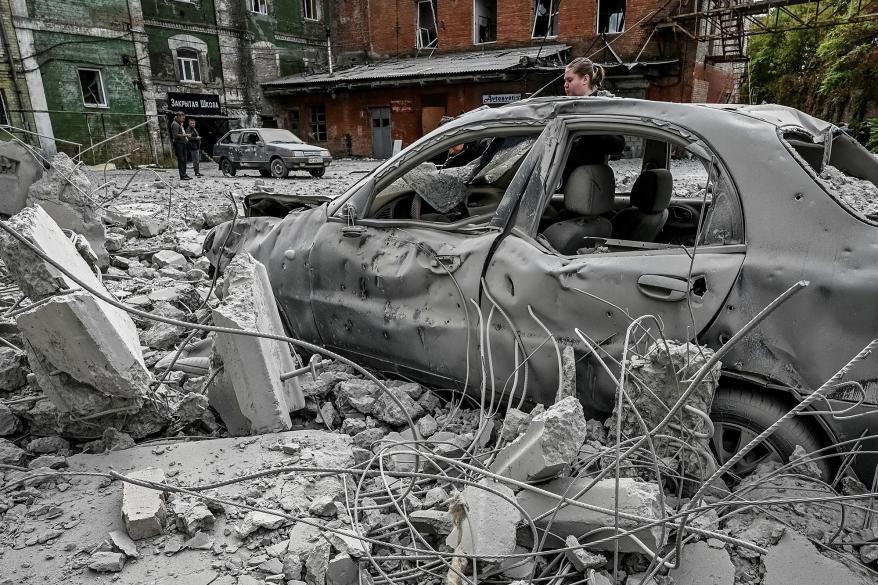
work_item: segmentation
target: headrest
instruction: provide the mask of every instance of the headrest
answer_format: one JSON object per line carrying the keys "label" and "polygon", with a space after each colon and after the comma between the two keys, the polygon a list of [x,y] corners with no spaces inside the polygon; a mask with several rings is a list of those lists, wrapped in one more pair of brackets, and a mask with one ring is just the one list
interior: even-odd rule
{"label": "headrest", "polygon": [[668,208],[673,194],[673,180],[670,171],[663,169],[650,169],[642,172],[635,181],[631,191],[631,204],[645,213],[658,213]]}
{"label": "headrest", "polygon": [[600,215],[612,210],[615,191],[615,181],[613,172],[610,166],[605,164],[596,164],[594,165],[584,165],[576,167],[569,176],[565,185],[564,204],[567,209],[581,215]]}

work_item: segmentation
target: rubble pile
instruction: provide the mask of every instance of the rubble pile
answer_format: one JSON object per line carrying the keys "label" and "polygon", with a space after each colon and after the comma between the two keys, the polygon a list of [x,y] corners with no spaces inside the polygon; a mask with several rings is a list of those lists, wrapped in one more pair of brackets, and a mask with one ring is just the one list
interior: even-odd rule
{"label": "rubble pile", "polygon": [[869,488],[849,476],[830,486],[805,452],[786,465],[768,461],[741,482],[716,480],[697,502],[690,499],[716,469],[706,420],[718,379],[711,373],[696,387],[672,424],[657,428],[688,382],[713,357],[709,349],[665,340],[631,356],[617,410],[606,420],[586,419],[580,400],[561,387],[554,402],[491,411],[453,390],[386,378],[341,360],[299,356],[282,340],[192,328],[196,323],[284,336],[264,267],[246,253],[238,254],[216,282],[200,252],[207,226],[235,217],[235,207],[222,203],[207,213],[137,201],[110,205],[103,214],[109,267],[100,277],[40,205],[28,206],[8,223],[92,290],[141,311],[134,315],[94,295],[4,231],[0,231],[0,340],[0,538],[0,585],[38,581],[147,583],[331,585],[401,582],[424,584],[489,583],[748,585],[875,582],[878,566],[878,525]]}

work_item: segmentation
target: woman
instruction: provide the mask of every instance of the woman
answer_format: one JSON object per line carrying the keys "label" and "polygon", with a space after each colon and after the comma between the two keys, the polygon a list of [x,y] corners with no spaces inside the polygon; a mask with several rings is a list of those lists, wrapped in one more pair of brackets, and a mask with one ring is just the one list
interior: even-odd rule
{"label": "woman", "polygon": [[586,58],[581,57],[573,60],[569,63],[565,69],[564,76],[564,88],[566,96],[583,96],[598,95],[604,97],[612,97],[612,93],[599,89],[605,77],[605,72],[603,66],[595,64]]}

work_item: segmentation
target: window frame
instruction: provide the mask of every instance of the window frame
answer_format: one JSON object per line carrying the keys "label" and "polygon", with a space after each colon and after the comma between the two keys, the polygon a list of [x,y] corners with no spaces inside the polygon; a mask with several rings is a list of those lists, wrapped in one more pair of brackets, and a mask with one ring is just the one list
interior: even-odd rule
{"label": "window frame", "polygon": [[[473,0],[473,7],[472,11],[473,17],[473,45],[483,45],[497,42],[497,8],[498,4],[497,0]],[[491,40],[479,41],[479,31],[480,29],[479,20],[481,13],[477,10],[480,3],[484,4],[484,2],[493,2],[494,10],[494,16],[493,27],[489,27],[488,30],[493,30],[493,37]]]}
{"label": "window frame", "polygon": [[[555,38],[558,36],[558,22],[559,18],[558,9],[558,0],[534,0],[532,35],[532,39]],[[548,24],[546,34],[537,34],[536,28],[537,24],[537,8],[541,3],[547,1],[549,4],[549,11]],[[551,34],[554,28],[554,34]]]}
{"label": "window frame", "polygon": [[[425,49],[438,47],[439,36],[438,33],[438,0],[417,0],[416,24],[416,28],[415,32],[417,49]],[[426,30],[429,35],[429,29],[421,26],[421,8],[423,4],[428,4],[431,10],[433,19],[432,25],[432,29],[434,40],[426,44],[423,43],[422,34],[422,30]]]}
{"label": "window frame", "polygon": [[[175,50],[175,54],[179,73],[179,81],[187,83],[203,83],[201,73],[201,52],[191,47],[180,47]],[[187,78],[187,64],[191,69],[190,73],[198,74],[191,78]],[[194,54],[194,57],[188,57],[181,56],[181,52],[188,52]]]}
{"label": "window frame", "polygon": [[302,0],[302,11],[303,19],[307,21],[318,22],[321,20],[322,16],[321,4],[320,0]]}
{"label": "window frame", "polygon": [[0,126],[11,126],[11,121],[9,113],[8,104],[6,99],[5,90],[0,89]]}
{"label": "window frame", "polygon": [[[81,93],[83,104],[86,107],[101,108],[109,108],[109,103],[106,92],[106,88],[104,83],[101,69],[85,67],[77,67],[77,71]],[[86,95],[85,88],[83,85],[82,72],[96,73],[101,102],[99,103],[90,103],[86,101]]]}
{"label": "window frame", "polygon": [[309,109],[309,122],[310,130],[313,135],[313,140],[316,142],[326,142],[328,138],[328,133],[325,104],[320,103],[311,105]]}
{"label": "window frame", "polygon": [[612,0],[613,2],[622,2],[622,25],[619,31],[611,32],[601,32],[600,28],[601,24],[601,0],[596,0],[595,21],[595,30],[598,35],[602,34],[615,35],[624,33],[626,29],[627,19],[626,20],[627,10],[627,0]]}
{"label": "window frame", "polygon": [[269,14],[269,7],[268,0],[247,0],[248,4],[248,11],[251,13],[266,16]]}

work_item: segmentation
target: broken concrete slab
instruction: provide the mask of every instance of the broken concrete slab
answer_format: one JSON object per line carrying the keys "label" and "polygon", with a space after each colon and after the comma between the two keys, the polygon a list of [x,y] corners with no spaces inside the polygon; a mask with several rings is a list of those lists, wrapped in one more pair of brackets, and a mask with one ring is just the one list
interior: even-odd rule
{"label": "broken concrete slab", "polygon": [[423,534],[435,536],[448,536],[454,527],[451,517],[447,512],[435,510],[417,510],[408,514],[408,519],[414,528]]}
{"label": "broken concrete slab", "polygon": [[97,572],[118,572],[122,570],[125,564],[125,555],[121,553],[109,552],[95,552],[89,559],[88,568]]}
{"label": "broken concrete slab", "polygon": [[182,254],[171,250],[161,250],[155,253],[152,258],[153,263],[160,268],[171,266],[174,267],[184,267],[188,266],[188,262]]}
{"label": "broken concrete slab", "polygon": [[40,387],[60,411],[81,415],[90,415],[105,411],[129,408],[135,411],[140,407],[149,391],[151,375],[144,364],[136,329],[128,314],[107,310],[107,306],[85,291],[75,291],[55,298],[18,316],[17,323],[27,342],[29,361]]}
{"label": "broken concrete slab", "polygon": [[447,545],[466,555],[475,556],[486,562],[498,562],[502,560],[498,555],[511,554],[516,546],[516,526],[521,516],[519,510],[513,502],[514,492],[508,487],[498,482],[485,478],[478,482],[479,486],[490,488],[492,492],[473,486],[468,486],[463,490],[461,497],[465,506],[465,516],[449,535],[446,540]]}
{"label": "broken concrete slab", "polygon": [[9,440],[0,438],[0,463],[8,465],[20,466],[24,466],[27,459],[27,455],[25,451],[17,446]]}
{"label": "broken concrete slab", "polygon": [[522,433],[526,431],[531,419],[530,415],[515,408],[510,407],[507,411],[503,421],[500,435],[502,440],[509,442],[515,439]]}
{"label": "broken concrete slab", "polygon": [[[378,420],[393,426],[399,426],[406,425],[410,417],[413,422],[425,414],[423,408],[410,396],[405,387],[388,385],[389,394],[379,390],[371,406],[371,415]],[[391,393],[402,405],[404,411],[399,407],[390,395]]]}
{"label": "broken concrete slab", "polygon": [[105,229],[101,218],[102,210],[91,196],[92,184],[81,168],[64,153],[58,153],[51,159],[51,166],[41,179],[32,184],[28,191],[27,206],[39,205],[51,216],[60,227],[83,235],[97,256],[99,266],[104,267],[109,264],[109,256],[105,247]]}
{"label": "broken concrete slab", "polygon": [[[268,530],[273,530],[278,528],[284,524],[286,520],[283,516],[257,511],[250,511],[245,516],[243,520],[235,527],[235,531],[238,537],[243,539],[262,527]],[[280,509],[277,513],[284,514]]]}
{"label": "broken concrete slab", "polygon": [[304,555],[305,579],[309,585],[324,585],[326,581],[326,576],[329,566],[331,547],[326,541],[320,541],[309,551]]}
{"label": "broken concrete slab", "polygon": [[684,546],[682,550],[678,568],[671,569],[669,575],[673,578],[676,585],[732,585],[735,581],[735,568],[728,553],[724,548],[718,549],[710,547],[706,542],[696,542]]}
{"label": "broken concrete slab", "polygon": [[165,212],[159,212],[153,215],[136,215],[132,218],[132,222],[141,238],[151,238],[159,235],[168,229],[168,222]]}
{"label": "broken concrete slab", "polygon": [[10,408],[3,403],[0,403],[0,437],[3,437],[13,435],[19,432],[22,428],[21,420],[14,414]]}
{"label": "broken concrete slab", "polygon": [[9,347],[0,347],[0,392],[9,392],[17,389],[25,385],[26,381],[26,372],[24,368],[24,354]]}
{"label": "broken concrete slab", "polygon": [[[557,535],[581,535],[600,530],[592,539],[583,539],[582,543],[594,550],[612,551],[614,546],[612,541],[591,545],[591,541],[609,536],[613,530],[603,531],[602,529],[613,524],[613,516],[569,505],[560,509],[552,518],[551,532],[546,539],[546,548],[559,548],[564,546],[564,540]],[[658,485],[630,478],[620,478],[619,483],[619,508],[622,513],[635,515],[651,520],[660,520],[661,514],[658,498]],[[615,479],[603,479],[576,500],[580,502],[612,510],[615,503]],[[545,513],[550,513],[560,504],[557,499],[523,489],[517,496],[518,503],[530,517],[536,517]],[[540,486],[543,490],[571,499],[592,481],[586,478],[561,478]],[[637,531],[633,534],[651,550],[658,551],[664,544],[660,528],[656,526]],[[620,537],[619,542],[621,552],[643,552],[642,548],[628,537]],[[626,531],[636,528],[640,525],[637,521],[621,518],[619,527]],[[531,535],[529,530],[520,532],[520,543],[524,546],[531,546]],[[548,517],[535,522],[539,529],[546,528]]]}
{"label": "broken concrete slab", "polygon": [[[166,514],[164,504],[164,493],[156,490],[125,482],[123,486],[122,507],[122,517],[125,523],[128,534],[132,540],[138,540],[161,534]],[[165,475],[163,469],[153,468],[148,468],[128,474],[132,479],[137,479],[160,483],[165,482]]]}
{"label": "broken concrete slab", "polygon": [[[606,564],[607,560],[603,555],[591,553],[583,548],[573,548],[575,549],[565,551],[565,555],[571,563],[576,571],[584,572],[591,568],[597,568]],[[565,540],[565,547],[569,548],[581,546],[577,538],[573,535],[569,535]]]}
{"label": "broken concrete slab", "polygon": [[107,535],[114,546],[129,558],[137,558],[138,556],[137,547],[133,540],[124,532],[120,530],[111,530]]}
{"label": "broken concrete slab", "polygon": [[44,170],[42,165],[38,161],[35,154],[31,153],[26,147],[16,142],[10,140],[0,142],[0,190],[4,195],[0,200],[0,214],[11,216],[17,213],[25,206],[30,186],[41,178]]}
{"label": "broken concrete slab", "polygon": [[249,421],[242,413],[231,379],[223,366],[222,359],[214,347],[210,357],[210,371],[206,379],[208,385],[205,391],[207,395],[210,406],[218,412],[230,435],[235,436],[249,435],[251,428]]}
{"label": "broken concrete slab", "polygon": [[350,585],[359,582],[359,565],[351,556],[345,553],[341,553],[330,559],[326,573],[326,583],[329,585]]}
{"label": "broken concrete slab", "polygon": [[[289,429],[291,425],[289,412],[303,408],[306,402],[295,378],[282,381],[280,375],[296,368],[288,344],[270,339],[228,334],[217,334],[214,343],[231,381],[241,413],[249,422],[252,432],[258,433]],[[285,335],[265,267],[247,253],[237,255],[225,270],[223,303],[213,310],[214,323],[219,326],[237,329],[256,330],[277,335]]]}
{"label": "broken concrete slab", "polygon": [[765,573],[763,585],[786,585],[792,583],[799,585],[823,585],[830,584],[864,585],[875,582],[865,576],[857,573],[850,568],[839,562],[821,555],[806,537],[788,529],[776,545],[769,548],[764,558]]}
{"label": "broken concrete slab", "polygon": [[215,518],[203,501],[187,497],[179,497],[174,499],[171,505],[171,509],[174,516],[177,528],[191,537],[200,531],[210,531],[213,527],[215,522]]}
{"label": "broken concrete slab", "polygon": [[520,481],[537,481],[547,479],[557,475],[572,463],[584,441],[586,423],[581,405],[575,397],[566,397],[552,406],[545,412],[534,417],[524,434],[502,449],[490,467],[491,472]]}

